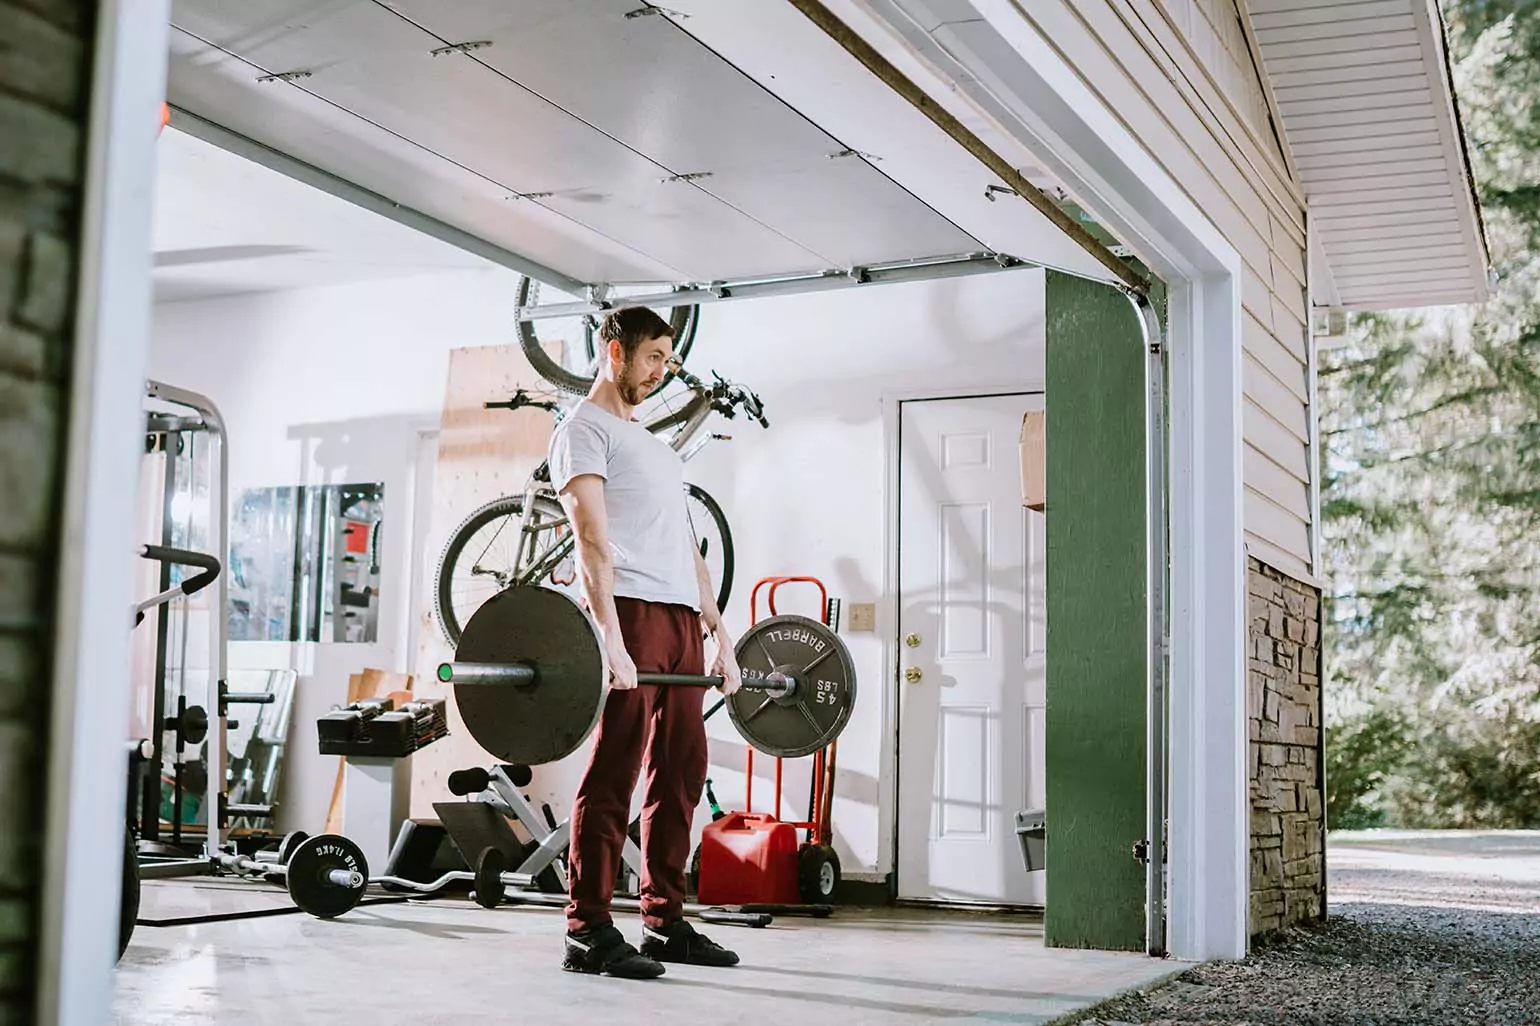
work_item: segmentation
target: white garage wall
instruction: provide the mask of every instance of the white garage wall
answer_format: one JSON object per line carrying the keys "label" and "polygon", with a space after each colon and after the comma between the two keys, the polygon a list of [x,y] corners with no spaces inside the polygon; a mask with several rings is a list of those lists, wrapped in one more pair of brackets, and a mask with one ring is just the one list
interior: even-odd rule
{"label": "white garage wall", "polygon": [[[733,530],[737,571],[727,614],[729,626],[740,634],[748,622],[748,597],[754,580],[771,575],[818,576],[845,605],[841,632],[855,661],[859,685],[858,707],[840,738],[834,820],[837,849],[847,876],[887,872],[891,867],[891,766],[893,721],[882,639],[895,633],[883,589],[888,568],[885,409],[901,395],[1040,389],[1043,378],[1043,275],[1036,271],[1019,271],[985,277],[706,307],[690,365],[698,375],[711,368],[756,390],[766,403],[771,430],[731,421],[732,442],[709,445],[688,465],[686,474],[721,501]],[[741,808],[743,747],[724,715],[712,723],[713,783],[724,808]],[[786,762],[787,818],[805,816],[811,758]],[[792,583],[781,588],[779,611],[818,615],[816,589]],[[771,809],[773,762],[756,758],[755,810]],[[879,617],[875,633],[850,632],[850,606],[855,603],[878,603]]]}
{"label": "white garage wall", "polygon": [[[159,305],[155,306],[150,377],[206,394],[222,409],[229,435],[232,494],[249,487],[379,481],[385,484],[381,615],[377,644],[232,643],[229,668],[292,668],[299,671],[288,752],[283,771],[281,829],[322,830],[340,760],[317,754],[316,717],[345,700],[348,676],[368,667],[407,672],[410,545],[419,432],[438,427],[450,348],[503,344],[511,340],[510,300],[518,278],[509,271],[486,270]],[[207,637],[194,624],[192,639]]]}
{"label": "white garage wall", "polygon": [[[901,395],[1039,388],[1043,377],[1043,277],[1030,269],[976,278],[707,306],[689,366],[703,377],[712,369],[754,388],[766,402],[771,431],[738,421],[711,423],[735,440],[710,444],[687,466],[687,475],[721,501],[733,528],[737,570],[727,621],[737,635],[748,625],[748,593],[756,578],[784,574],[817,575],[845,605],[843,634],[856,662],[860,691],[857,709],[841,739],[834,819],[837,846],[847,876],[880,876],[891,868],[891,807],[884,785],[893,726],[880,639],[892,631],[885,599],[887,503],[884,408]],[[301,675],[285,777],[283,829],[320,829],[331,793],[337,760],[315,754],[315,717],[344,699],[347,676],[365,666],[407,670],[409,522],[419,432],[437,425],[449,348],[510,342],[508,304],[515,278],[490,271],[173,304],[157,308],[152,375],[210,395],[227,416],[232,440],[232,488],[327,481],[385,481],[387,564],[381,588],[387,602],[378,645],[233,644],[230,666],[294,666]],[[724,809],[743,808],[743,745],[722,713],[711,723],[713,788]],[[531,791],[564,816],[582,761],[577,755],[540,773]],[[786,762],[786,818],[805,816],[811,758]],[[780,611],[816,614],[816,594],[807,586],[787,585],[779,595]],[[850,632],[849,606],[865,601],[879,605],[877,633]],[[770,809],[773,761],[756,758],[755,809]]]}

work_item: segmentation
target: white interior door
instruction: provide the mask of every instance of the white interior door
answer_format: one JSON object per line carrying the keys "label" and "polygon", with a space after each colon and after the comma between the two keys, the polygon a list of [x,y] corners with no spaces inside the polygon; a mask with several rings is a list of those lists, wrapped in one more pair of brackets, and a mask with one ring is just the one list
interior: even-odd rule
{"label": "white interior door", "polygon": [[1039,905],[1045,902],[1045,872],[1026,873],[1015,833],[1015,813],[1044,803],[1045,621],[1045,517],[1020,505],[1019,437],[1024,411],[1042,408],[1042,395],[1016,395],[904,402],[900,413],[899,803],[898,869],[901,898]]}

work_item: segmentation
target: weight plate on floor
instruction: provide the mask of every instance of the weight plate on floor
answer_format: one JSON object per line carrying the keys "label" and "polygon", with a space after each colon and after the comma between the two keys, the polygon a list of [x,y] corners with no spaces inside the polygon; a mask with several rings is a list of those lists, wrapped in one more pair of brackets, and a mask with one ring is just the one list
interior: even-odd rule
{"label": "weight plate on floor", "polygon": [[[349,911],[359,903],[367,886],[368,870],[363,852],[355,843],[340,835],[323,834],[306,840],[297,845],[286,865],[286,883],[289,894],[299,909],[319,918],[329,919]],[[360,885],[355,887],[338,884],[328,875],[335,870],[359,873]]]}
{"label": "weight plate on floor", "polygon": [[286,865],[300,844],[309,838],[309,834],[302,830],[297,830],[286,834],[280,845],[278,855],[278,864]]}
{"label": "weight plate on floor", "polygon": [[530,685],[455,684],[455,699],[468,732],[488,752],[505,763],[536,765],[557,761],[579,748],[598,723],[605,697],[606,669],[603,644],[592,619],[572,598],[545,587],[512,587],[485,601],[464,627],[455,654],[456,662],[530,665],[536,669],[536,681]]}
{"label": "weight plate on floor", "polygon": [[795,678],[798,686],[793,694],[779,698],[745,687],[728,698],[728,713],[737,730],[754,748],[768,755],[789,758],[805,756],[823,748],[846,727],[856,696],[856,681],[853,663],[844,642],[825,625],[805,616],[788,614],[769,617],[750,628],[735,648],[745,683],[765,677],[777,669]]}
{"label": "weight plate on floor", "polygon": [[498,848],[489,846],[483,850],[477,860],[474,877],[475,901],[485,908],[496,908],[504,899],[506,890],[502,875],[507,869],[507,859]]}

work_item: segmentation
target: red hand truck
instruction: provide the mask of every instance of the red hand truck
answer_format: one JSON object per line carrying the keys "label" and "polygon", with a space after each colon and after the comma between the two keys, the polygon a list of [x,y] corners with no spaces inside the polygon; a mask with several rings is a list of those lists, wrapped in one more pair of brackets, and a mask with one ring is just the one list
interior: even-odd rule
{"label": "red hand truck", "polygon": [[[832,814],[838,742],[836,737],[825,748],[815,752],[808,809],[810,819],[788,824],[806,831],[806,841],[801,852],[802,883],[805,901],[825,901],[831,898],[839,880],[839,864],[832,846]],[[838,626],[838,600],[830,601],[827,589],[819,578],[808,576],[773,576],[760,579],[753,587],[750,598],[750,626],[758,622],[758,595],[768,585],[767,602],[770,616],[777,615],[776,592],[784,584],[801,582],[816,585],[820,598],[820,621],[835,631]],[[745,812],[753,812],[752,798],[755,750],[752,746],[745,746]],[[779,822],[782,809],[784,758],[776,757],[774,815]]]}

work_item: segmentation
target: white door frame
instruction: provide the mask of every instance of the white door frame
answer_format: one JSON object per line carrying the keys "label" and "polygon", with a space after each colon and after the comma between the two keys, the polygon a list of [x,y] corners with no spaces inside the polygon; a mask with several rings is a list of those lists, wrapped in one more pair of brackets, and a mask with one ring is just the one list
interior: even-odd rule
{"label": "white door frame", "polygon": [[125,744],[130,701],[130,633],[136,525],[120,497],[137,494],[152,291],[152,218],[160,105],[164,97],[170,14],[170,0],[101,0],[96,21],[84,173],[62,521],[56,597],[43,882],[37,968],[37,1023],[97,1024],[110,1020],[123,852],[119,833],[127,783]]}
{"label": "white door frame", "polygon": [[[1245,557],[1242,514],[1241,261],[1233,246],[1056,48],[1034,19],[1030,0],[867,0],[874,13],[902,37],[924,23],[937,46],[925,53],[954,84],[1168,284],[1170,547],[1168,950],[1178,959],[1243,958],[1248,948],[1250,820],[1246,763],[1249,742],[1245,711]],[[907,25],[885,14],[892,5],[904,9]]]}
{"label": "white door frame", "polygon": [[884,443],[883,597],[876,626],[882,643],[882,719],[880,736],[888,740],[881,749],[879,767],[878,850],[877,873],[890,880],[890,894],[896,897],[898,884],[899,812],[899,676],[900,558],[899,547],[901,506],[899,487],[901,472],[901,416],[903,403],[1003,396],[1045,396],[1043,381],[1022,379],[1018,384],[994,382],[973,387],[958,387],[887,390],[881,396]]}

